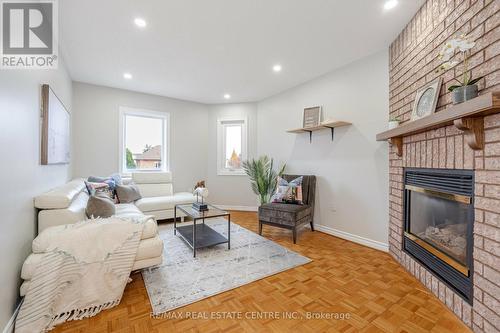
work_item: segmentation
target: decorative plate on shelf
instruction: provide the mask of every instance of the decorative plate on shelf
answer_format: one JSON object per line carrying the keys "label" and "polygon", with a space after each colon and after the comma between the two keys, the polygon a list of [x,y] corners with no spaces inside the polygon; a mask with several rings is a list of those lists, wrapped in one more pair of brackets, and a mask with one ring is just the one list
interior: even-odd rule
{"label": "decorative plate on shelf", "polygon": [[420,119],[426,116],[433,114],[435,111],[442,83],[442,78],[438,78],[429,84],[425,86],[417,91],[413,108],[411,116],[411,120],[415,120]]}

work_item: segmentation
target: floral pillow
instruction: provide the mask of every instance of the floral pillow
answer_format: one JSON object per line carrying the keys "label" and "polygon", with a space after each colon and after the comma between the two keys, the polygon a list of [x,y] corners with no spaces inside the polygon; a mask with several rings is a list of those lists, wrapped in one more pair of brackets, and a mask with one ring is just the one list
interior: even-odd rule
{"label": "floral pillow", "polygon": [[85,185],[88,192],[91,196],[94,195],[104,195],[108,197],[116,203],[116,199],[114,193],[115,192],[111,189],[109,184],[104,182],[91,182],[85,181]]}
{"label": "floral pillow", "polygon": [[273,195],[272,200],[273,203],[283,203],[296,204],[303,205],[302,190],[302,186],[303,176],[299,176],[301,177],[296,178],[289,182],[282,178],[278,177],[276,193]]}

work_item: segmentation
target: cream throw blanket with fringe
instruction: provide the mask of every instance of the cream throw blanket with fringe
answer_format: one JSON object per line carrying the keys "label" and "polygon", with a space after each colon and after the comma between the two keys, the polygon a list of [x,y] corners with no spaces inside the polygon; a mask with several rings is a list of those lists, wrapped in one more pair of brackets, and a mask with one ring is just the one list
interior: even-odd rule
{"label": "cream throw blanket with fringe", "polygon": [[56,325],[65,321],[81,319],[93,316],[103,310],[116,306],[120,301],[134,263],[144,224],[151,216],[137,218],[119,218],[115,217],[85,221],[65,226],[61,231],[45,236],[43,232],[34,241],[48,242],[48,248],[42,261],[37,268],[33,277],[16,321],[15,330],[18,333],[46,332]]}

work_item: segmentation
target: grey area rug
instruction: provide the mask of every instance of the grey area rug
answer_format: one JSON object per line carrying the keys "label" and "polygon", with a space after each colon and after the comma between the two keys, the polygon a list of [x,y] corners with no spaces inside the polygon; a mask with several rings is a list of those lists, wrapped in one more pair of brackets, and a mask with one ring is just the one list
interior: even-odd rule
{"label": "grey area rug", "polygon": [[[192,250],[180,237],[173,234],[173,224],[164,224],[159,226],[160,236],[164,241],[163,263],[159,266],[143,270],[142,274],[152,307],[155,315],[163,313],[263,278],[310,262],[310,259],[287,249],[236,224],[231,223],[231,249],[227,250],[227,243],[197,250],[197,255],[194,259]],[[227,236],[227,221],[221,218],[205,221],[209,226]]]}

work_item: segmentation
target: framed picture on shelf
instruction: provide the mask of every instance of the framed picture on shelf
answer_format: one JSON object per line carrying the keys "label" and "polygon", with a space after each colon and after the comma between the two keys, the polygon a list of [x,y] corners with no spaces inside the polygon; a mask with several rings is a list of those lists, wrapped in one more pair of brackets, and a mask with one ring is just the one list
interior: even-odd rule
{"label": "framed picture on shelf", "polygon": [[56,164],[66,164],[70,162],[70,114],[51,88],[46,83],[42,87],[41,100],[42,104],[41,149],[41,165]]}
{"label": "framed picture on shelf", "polygon": [[320,105],[315,107],[306,108],[304,109],[303,120],[303,127],[305,128],[316,127],[320,125],[321,121],[321,109]]}
{"label": "framed picture on shelf", "polygon": [[416,120],[432,114],[435,112],[436,107],[442,83],[442,78],[438,78],[417,91],[415,98],[414,104],[411,115],[411,121]]}

